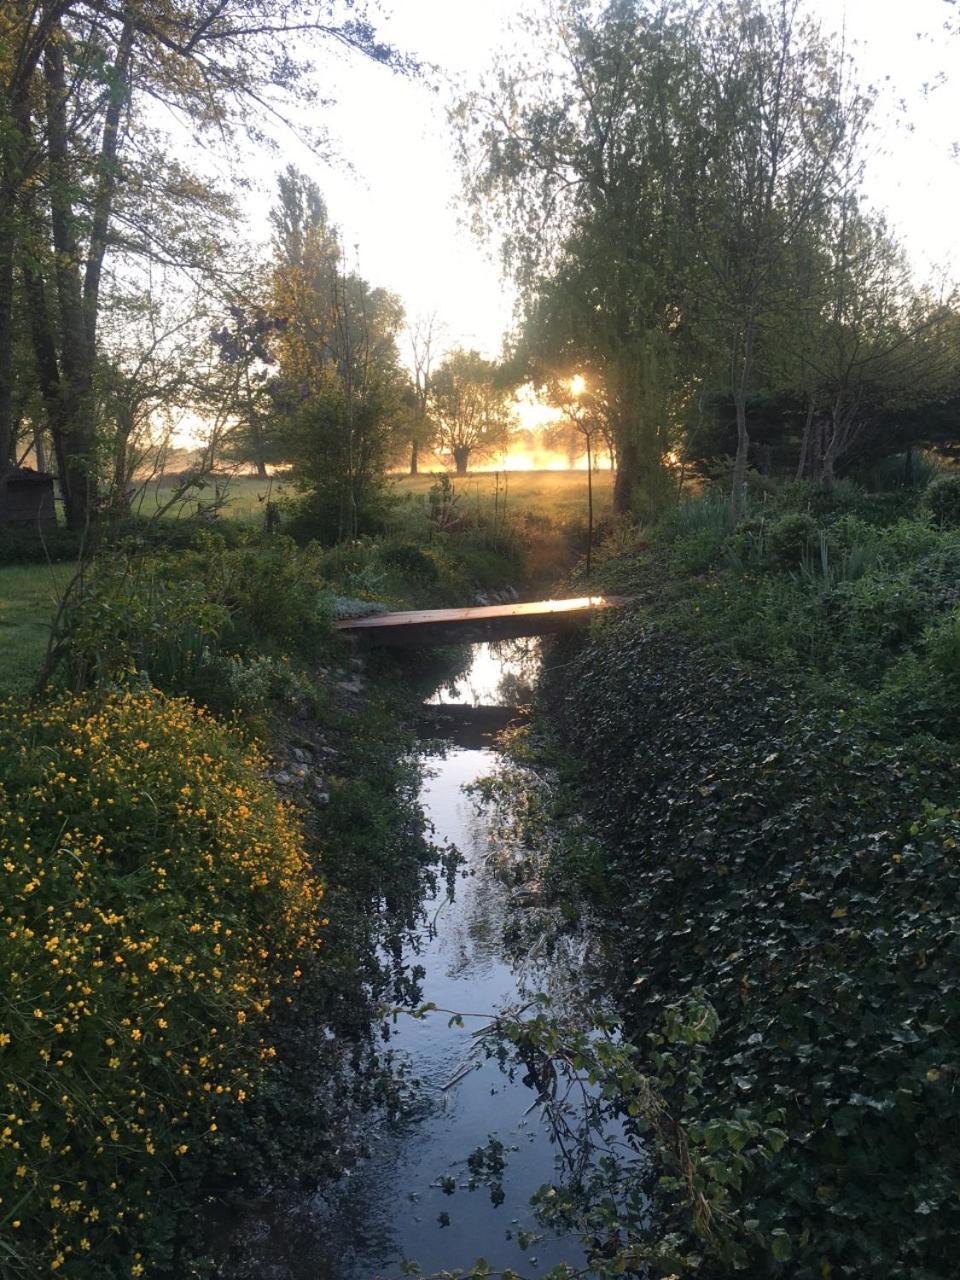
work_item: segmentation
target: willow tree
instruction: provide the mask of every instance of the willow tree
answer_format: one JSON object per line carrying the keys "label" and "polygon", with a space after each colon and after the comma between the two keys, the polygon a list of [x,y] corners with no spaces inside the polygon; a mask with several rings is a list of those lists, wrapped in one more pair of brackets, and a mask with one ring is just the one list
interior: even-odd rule
{"label": "willow tree", "polygon": [[[619,511],[628,510],[639,488],[655,499],[661,479],[667,403],[682,345],[691,332],[686,283],[694,261],[689,232],[696,225],[701,191],[696,63],[699,57],[692,11],[682,4],[669,7],[646,0],[615,0],[601,11],[587,0],[563,0],[542,17],[524,19],[520,53],[501,55],[485,84],[461,103],[456,113],[469,194],[480,228],[501,233],[505,264],[518,283],[527,315],[527,337],[535,356],[551,365],[584,363],[602,372],[611,407],[617,462],[614,502]],[[537,66],[531,70],[529,49],[540,51]]]}

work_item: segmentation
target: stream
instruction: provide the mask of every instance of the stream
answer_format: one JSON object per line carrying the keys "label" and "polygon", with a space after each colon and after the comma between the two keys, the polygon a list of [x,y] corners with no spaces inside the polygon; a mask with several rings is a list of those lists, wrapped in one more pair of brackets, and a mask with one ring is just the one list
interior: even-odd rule
{"label": "stream", "polygon": [[[465,789],[497,771],[496,727],[510,719],[511,708],[528,699],[539,661],[535,645],[525,641],[474,647],[465,674],[430,697],[424,710],[436,713],[444,741],[424,740],[418,754],[423,776],[420,800],[433,842],[448,851],[435,888],[423,902],[419,925],[409,940],[402,961],[418,976],[422,1002],[438,1006],[420,1019],[398,1010],[388,1021],[390,1046],[405,1084],[401,1115],[375,1119],[366,1140],[370,1154],[335,1186],[301,1199],[270,1224],[258,1250],[265,1280],[396,1280],[406,1261],[416,1262],[422,1275],[467,1269],[481,1257],[495,1270],[511,1268],[526,1276],[542,1274],[562,1262],[582,1267],[586,1258],[576,1235],[560,1236],[538,1225],[529,1200],[541,1185],[561,1182],[557,1149],[522,1070],[511,1073],[477,1054],[475,1032],[503,1007],[518,1005],[537,993],[548,992],[558,1007],[580,1005],[590,997],[590,950],[580,932],[558,929],[555,910],[540,903],[536,889],[510,883],[510,828],[497,804],[485,804]],[[506,1167],[479,1162],[487,1178],[476,1178],[479,1150],[500,1152]],[[456,1012],[466,1015],[461,1026],[450,1022]]]}

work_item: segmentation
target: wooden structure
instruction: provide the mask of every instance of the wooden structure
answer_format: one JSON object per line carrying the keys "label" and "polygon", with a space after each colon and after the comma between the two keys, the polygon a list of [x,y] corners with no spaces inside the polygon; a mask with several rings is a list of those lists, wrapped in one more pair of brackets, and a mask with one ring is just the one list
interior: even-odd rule
{"label": "wooden structure", "polygon": [[54,479],[52,475],[25,467],[15,469],[0,480],[0,527],[26,527],[45,530],[56,529],[57,521],[54,493]]}
{"label": "wooden structure", "polygon": [[624,607],[630,601],[620,597],[589,596],[575,598],[456,609],[437,609],[388,613],[338,621],[337,629],[371,644],[401,647],[440,646],[505,640],[514,638],[566,632],[588,623],[595,616]]}

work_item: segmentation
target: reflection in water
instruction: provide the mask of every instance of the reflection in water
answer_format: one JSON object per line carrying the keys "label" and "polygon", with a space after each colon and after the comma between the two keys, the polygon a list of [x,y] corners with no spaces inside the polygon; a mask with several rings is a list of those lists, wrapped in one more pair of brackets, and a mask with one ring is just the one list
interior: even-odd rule
{"label": "reflection in water", "polygon": [[441,686],[427,702],[427,706],[484,706],[515,707],[529,702],[539,666],[539,642],[535,640],[516,640],[499,643],[484,643],[472,647],[470,663],[466,671],[450,683]]}
{"label": "reflection in water", "polygon": [[[365,1280],[400,1277],[403,1259],[414,1259],[426,1273],[468,1267],[481,1256],[495,1269],[511,1267],[529,1274],[565,1262],[581,1267],[586,1259],[577,1238],[552,1235],[538,1227],[528,1200],[542,1184],[557,1181],[556,1152],[527,1085],[476,1054],[476,1035],[497,1010],[545,990],[566,1003],[584,997],[585,950],[580,938],[565,938],[556,945],[529,947],[521,958],[511,953],[504,934],[507,921],[537,917],[540,934],[550,933],[547,909],[524,906],[523,892],[511,888],[501,873],[510,837],[499,809],[479,805],[463,790],[496,767],[494,749],[450,745],[441,757],[426,757],[421,802],[438,844],[455,846],[460,855],[455,870],[424,904],[423,927],[404,955],[404,964],[422,970],[422,999],[439,1007],[421,1020],[397,1013],[389,1029],[398,1066],[407,1071],[407,1106],[402,1120],[381,1118],[369,1133],[369,1158],[339,1185],[333,1196],[315,1195],[293,1207],[282,1223],[263,1224],[270,1238],[255,1249],[263,1280]],[[528,697],[538,661],[535,646],[523,643],[477,646],[469,671],[431,699],[433,707],[488,708]],[[501,1196],[482,1185],[470,1191],[469,1155],[493,1138],[506,1148]],[[453,1012],[468,1015],[463,1026],[449,1023]],[[522,1233],[531,1232],[536,1242],[520,1248]]]}

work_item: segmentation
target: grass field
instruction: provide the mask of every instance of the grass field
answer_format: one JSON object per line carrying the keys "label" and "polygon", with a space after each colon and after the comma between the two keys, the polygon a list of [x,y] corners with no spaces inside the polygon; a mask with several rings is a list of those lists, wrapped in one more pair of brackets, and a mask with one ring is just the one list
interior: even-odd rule
{"label": "grass field", "polygon": [[[244,523],[256,523],[263,520],[267,499],[275,501],[294,494],[293,486],[276,477],[264,481],[252,476],[220,476],[206,482],[202,489],[191,489],[187,495],[171,507],[167,514],[168,518],[196,516],[199,506],[208,509],[223,500],[219,509],[223,515]],[[168,482],[149,484],[133,505],[134,512],[145,517],[153,516],[159,507],[170,501],[174,487]]]}
{"label": "grass field", "polygon": [[[587,509],[587,476],[585,471],[550,471],[529,471],[480,472],[459,478],[451,475],[451,482],[466,504],[478,504],[485,512],[496,507],[510,515],[534,514],[562,524],[572,519],[585,518]],[[281,500],[296,495],[295,488],[278,477],[264,482],[247,475],[218,481],[223,498],[222,515],[243,522],[256,523],[263,519],[266,499]],[[431,472],[414,476],[390,476],[389,487],[398,496],[426,496],[440,474]],[[599,518],[610,509],[612,494],[612,473],[606,469],[593,474],[595,516]],[[208,506],[217,496],[214,483],[210,482],[202,491],[194,491],[168,513],[169,517],[196,515],[198,502]],[[170,487],[152,485],[144,493],[139,513],[149,517],[170,495]]]}
{"label": "grass field", "polygon": [[[455,488],[467,503],[479,504],[482,509],[489,510],[495,505],[509,516],[532,514],[563,524],[572,519],[585,519],[587,510],[587,475],[585,471],[550,471],[511,471],[491,473],[476,473],[461,478],[450,476]],[[594,473],[593,481],[595,519],[609,511],[612,501],[612,474],[608,469]],[[422,474],[417,476],[391,477],[391,486],[398,495],[426,495],[437,478],[436,474]]]}
{"label": "grass field", "polygon": [[32,684],[47,644],[48,629],[58,595],[72,573],[71,565],[39,565],[0,567],[0,697],[27,692]]}

